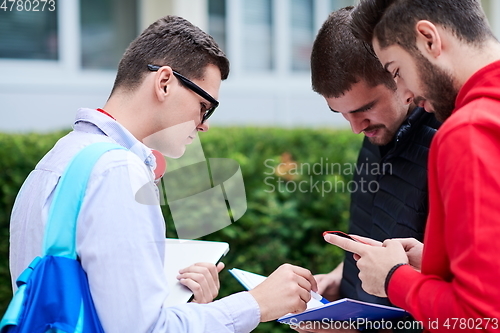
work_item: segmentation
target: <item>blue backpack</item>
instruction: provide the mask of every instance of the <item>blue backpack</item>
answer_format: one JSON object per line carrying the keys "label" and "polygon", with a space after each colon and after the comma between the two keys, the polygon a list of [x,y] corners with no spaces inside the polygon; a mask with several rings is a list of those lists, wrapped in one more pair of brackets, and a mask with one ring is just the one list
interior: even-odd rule
{"label": "blue backpack", "polygon": [[89,289],[87,276],[78,260],[76,252],[76,224],[80,209],[91,172],[98,159],[109,150],[125,148],[116,144],[106,143],[95,143],[84,148],[72,159],[60,179],[55,192],[53,202],[50,208],[44,236],[43,257],[37,257],[19,277],[16,282],[18,288],[5,314],[0,323],[0,333],[85,333],[104,332],[96,312]]}

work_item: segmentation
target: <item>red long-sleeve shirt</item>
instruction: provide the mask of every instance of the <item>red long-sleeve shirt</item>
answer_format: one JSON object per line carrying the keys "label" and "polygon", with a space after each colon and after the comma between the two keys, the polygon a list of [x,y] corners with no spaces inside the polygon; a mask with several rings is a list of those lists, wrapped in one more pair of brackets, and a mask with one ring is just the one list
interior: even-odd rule
{"label": "red long-sleeve shirt", "polygon": [[396,270],[389,283],[388,295],[392,303],[403,308],[424,324],[426,330],[434,332],[477,332],[481,328],[489,332],[500,332],[500,61],[486,66],[474,74],[461,89],[457,97],[455,110],[449,119],[445,121],[433,140],[429,154],[429,192],[430,208],[425,238],[421,274],[407,265]]}

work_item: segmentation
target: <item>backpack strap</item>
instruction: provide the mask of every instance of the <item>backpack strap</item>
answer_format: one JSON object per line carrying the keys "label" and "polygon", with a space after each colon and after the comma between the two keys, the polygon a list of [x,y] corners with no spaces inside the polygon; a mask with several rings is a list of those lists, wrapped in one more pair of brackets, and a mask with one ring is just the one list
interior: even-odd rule
{"label": "backpack strap", "polygon": [[87,146],[80,151],[70,162],[62,175],[56,188],[53,201],[49,210],[48,218],[45,230],[43,245],[43,255],[61,256],[73,259],[77,259],[76,248],[76,229],[78,216],[84,197],[90,175],[95,164],[101,156],[109,150],[120,149],[127,149],[115,143],[98,142]]}

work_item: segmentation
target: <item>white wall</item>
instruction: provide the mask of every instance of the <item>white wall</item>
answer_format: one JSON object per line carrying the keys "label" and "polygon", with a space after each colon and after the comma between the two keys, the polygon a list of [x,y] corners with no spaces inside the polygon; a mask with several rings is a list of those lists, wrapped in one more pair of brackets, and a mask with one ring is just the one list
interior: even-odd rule
{"label": "white wall", "polygon": [[483,7],[488,18],[492,29],[497,38],[500,38],[500,0],[483,0]]}
{"label": "white wall", "polygon": [[[100,107],[105,103],[113,83],[115,75],[114,71],[85,71],[80,69],[79,12],[78,1],[58,1],[59,21],[59,38],[61,46],[60,61],[26,61],[0,60],[0,131],[14,132],[25,131],[49,131],[70,127],[73,122],[74,114],[79,107]],[[309,73],[289,73],[284,69],[288,60],[277,52],[275,61],[279,65],[274,72],[266,74],[248,73],[242,70],[241,37],[238,32],[238,26],[242,22],[235,16],[228,15],[228,54],[232,64],[232,71],[228,80],[222,83],[220,95],[220,106],[211,120],[211,126],[250,125],[292,127],[347,127],[348,123],[340,115],[331,113],[322,98],[311,90]],[[207,0],[140,0],[138,17],[141,30],[163,15],[172,14],[183,16],[206,31],[208,23]],[[496,36],[500,36],[500,0],[481,0]],[[316,22],[323,22],[329,11],[328,0],[317,0],[320,5],[316,7]],[[275,31],[281,37],[277,40],[280,49],[287,46],[286,39],[294,38],[285,31]],[[228,12],[237,11],[241,0],[228,0]],[[277,0],[275,4],[279,13],[286,0]]]}
{"label": "white wall", "polygon": [[309,75],[300,77],[284,79],[259,77],[245,80],[240,80],[236,78],[230,78],[222,84],[220,96],[220,105],[211,120],[211,125],[249,125],[291,127],[344,127],[349,125],[341,115],[331,112],[323,98],[311,90]]}
{"label": "white wall", "polygon": [[[290,51],[292,36],[288,28],[289,8],[285,0],[274,0],[274,9],[276,13],[280,13],[275,20],[274,31],[276,45],[273,60],[276,65],[272,72],[257,73],[246,71],[243,62],[243,25],[241,16],[243,0],[227,0],[226,26],[231,27],[227,31],[227,54],[231,62],[231,72],[228,80],[222,84],[220,98],[221,104],[213,117],[212,124],[217,125],[251,125],[289,127],[344,127],[349,125],[341,115],[332,113],[328,108],[323,98],[311,90],[310,72],[290,72]],[[328,0],[316,0],[315,21],[322,23],[327,17],[330,11]],[[319,29],[320,23],[314,28]]]}
{"label": "white wall", "polygon": [[[79,10],[78,1],[58,1],[59,21],[60,61],[46,61],[0,60],[0,131],[6,132],[47,131],[71,128],[76,110],[81,107],[101,107],[105,102],[110,92],[115,76],[115,71],[94,71],[80,69]],[[238,67],[238,57],[236,53],[232,59],[233,70],[229,79],[222,84],[220,95],[221,105],[211,120],[211,126],[251,125],[293,127],[291,126],[313,126],[320,127],[345,126],[348,124],[341,117],[330,112],[321,97],[311,91],[309,74],[291,76],[280,73],[257,75],[241,72]],[[207,29],[208,15],[207,0],[140,0],[138,17],[141,30],[163,15],[172,14],[183,16],[203,29]]]}
{"label": "white wall", "polygon": [[0,131],[8,132],[31,131],[47,132],[57,129],[67,129],[71,127],[77,109],[81,107],[101,107],[108,97],[114,78],[114,74],[78,75],[73,75],[65,71],[53,70],[42,71],[38,70],[15,70],[17,64],[8,70],[4,68],[0,69],[2,73],[0,80]]}

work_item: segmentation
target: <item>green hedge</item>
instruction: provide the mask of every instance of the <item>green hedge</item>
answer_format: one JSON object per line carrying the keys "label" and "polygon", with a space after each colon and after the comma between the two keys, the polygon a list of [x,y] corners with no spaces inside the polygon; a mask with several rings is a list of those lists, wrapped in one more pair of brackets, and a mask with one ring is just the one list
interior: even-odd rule
{"label": "green hedge", "polygon": [[[204,238],[229,242],[231,249],[224,261],[228,269],[235,267],[267,275],[283,263],[287,262],[308,268],[314,273],[327,272],[340,262],[343,255],[340,250],[325,243],[320,235],[325,230],[347,229],[349,198],[349,191],[340,187],[352,178],[344,167],[332,174],[332,162],[338,167],[348,163],[355,163],[362,138],[346,130],[338,131],[333,130],[254,128],[216,128],[200,135],[206,158],[232,158],[240,164],[244,179],[248,205],[245,215],[233,224]],[[15,197],[23,181],[38,161],[65,132],[21,135],[0,134],[0,169],[4,175],[0,179],[0,312],[4,312],[11,296],[10,277],[8,269],[8,246],[9,218]],[[219,297],[243,290],[225,269],[220,275],[222,285]],[[289,331],[286,326],[275,323],[262,323],[255,332],[275,333]],[[287,174],[271,174],[281,162],[302,164],[303,169],[288,170]],[[167,222],[167,237],[177,237],[167,206],[162,206]],[[321,184],[338,184],[337,191],[333,190],[329,193],[322,193]],[[302,181],[302,191],[296,187]],[[313,168],[309,171],[306,164]],[[294,164],[287,164],[290,169]]]}

